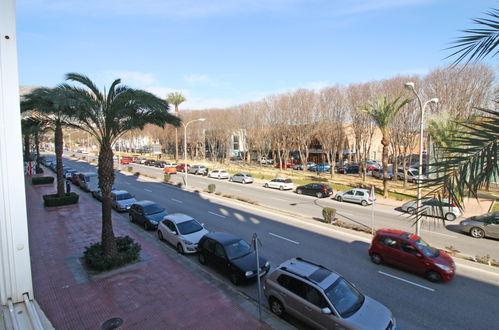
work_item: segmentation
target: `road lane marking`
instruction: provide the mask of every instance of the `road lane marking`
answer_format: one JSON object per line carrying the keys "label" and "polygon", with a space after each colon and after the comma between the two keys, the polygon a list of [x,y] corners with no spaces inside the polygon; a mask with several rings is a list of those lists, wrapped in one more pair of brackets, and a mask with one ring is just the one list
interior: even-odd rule
{"label": "road lane marking", "polygon": [[386,276],[408,283],[413,285],[430,291],[433,292],[436,290],[416,283],[410,281],[393,275],[380,271],[377,272],[379,273]]}
{"label": "road lane marking", "polygon": [[434,234],[445,236],[454,238],[458,238],[456,236],[445,234],[440,233],[428,230],[422,229],[422,231],[424,231]]}
{"label": "road lane marking", "polygon": [[152,190],[146,189],[144,188],[145,191],[152,193]]}
{"label": "road lane marking", "polygon": [[183,201],[172,198],[171,199],[171,200],[176,202],[179,203],[183,203]]}
{"label": "road lane marking", "polygon": [[278,238],[291,242],[298,245],[299,244],[300,244],[299,242],[289,239],[273,233],[269,232],[269,235],[271,235]]}
{"label": "road lane marking", "polygon": [[207,212],[209,213],[216,216],[223,218],[225,218],[225,216],[219,214],[209,211]]}

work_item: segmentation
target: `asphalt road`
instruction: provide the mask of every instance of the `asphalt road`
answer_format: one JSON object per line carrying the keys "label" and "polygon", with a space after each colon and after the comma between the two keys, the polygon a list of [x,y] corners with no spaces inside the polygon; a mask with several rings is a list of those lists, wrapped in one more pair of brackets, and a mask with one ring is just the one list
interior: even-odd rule
{"label": "asphalt road", "polygon": [[[193,216],[210,230],[231,232],[249,241],[255,232],[262,242],[261,254],[269,259],[273,267],[290,257],[299,256],[320,263],[340,273],[356,285],[362,292],[386,305],[394,314],[401,329],[486,329],[497,328],[497,298],[499,294],[499,274],[458,263],[456,277],[450,283],[436,284],[427,281],[423,278],[391,267],[371,263],[367,253],[370,239],[369,235],[348,232],[316,221],[287,215],[267,209],[216,196],[187,191],[171,185],[155,182],[146,178],[117,173],[115,187],[135,194],[137,199],[149,199],[158,202],[170,212],[181,212]],[[251,196],[270,200],[274,195],[284,200],[281,205],[300,203],[299,212],[318,212],[316,203],[337,203],[285,192],[275,191],[255,186],[216,182],[220,190],[231,185],[242,191],[253,191]],[[356,205],[335,204],[343,213],[367,214],[369,210]],[[400,218],[395,210],[377,205],[375,212],[385,217],[391,216],[393,222]],[[256,282],[237,288],[256,300],[258,295]],[[84,162],[65,160],[68,165],[80,170],[96,170],[93,166]],[[189,184],[206,184],[215,180],[190,176]],[[228,282],[228,278],[210,269],[220,280]],[[119,221],[128,221],[126,214],[116,217]],[[155,231],[149,233],[151,239],[157,239]],[[186,256],[194,261],[197,256]],[[136,226],[136,230],[143,231],[140,227]],[[299,328],[301,323],[295,323]]]}

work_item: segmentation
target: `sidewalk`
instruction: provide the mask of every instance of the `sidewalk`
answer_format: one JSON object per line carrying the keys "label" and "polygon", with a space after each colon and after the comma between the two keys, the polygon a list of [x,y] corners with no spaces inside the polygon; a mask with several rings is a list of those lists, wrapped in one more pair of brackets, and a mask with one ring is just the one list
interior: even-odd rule
{"label": "sidewalk", "polygon": [[[222,285],[201,274],[196,274],[172,254],[165,253],[163,243],[151,241],[150,236],[134,231],[127,222],[113,218],[115,236],[129,235],[142,246],[142,261],[105,274],[90,276],[84,271],[80,259],[85,246],[100,240],[101,218],[101,208],[88,195],[72,185],[72,189],[80,194],[80,202],[76,205],[45,209],[41,195],[55,192],[54,186],[33,186],[27,181],[26,191],[32,271],[35,298],[56,329],[100,329],[103,323],[112,318],[120,318],[124,321],[121,329],[224,329],[232,328],[247,329],[271,329],[269,325],[260,322],[249,310],[248,305],[252,305],[233,290],[224,289]],[[270,322],[279,322],[266,315]]]}

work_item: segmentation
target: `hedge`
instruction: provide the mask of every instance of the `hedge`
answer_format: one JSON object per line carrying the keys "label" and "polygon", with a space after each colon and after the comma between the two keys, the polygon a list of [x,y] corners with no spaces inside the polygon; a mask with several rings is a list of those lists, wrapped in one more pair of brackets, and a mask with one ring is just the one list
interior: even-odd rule
{"label": "hedge", "polygon": [[50,184],[54,182],[54,177],[50,176],[42,176],[40,177],[33,177],[32,179],[32,183],[33,185]]}
{"label": "hedge", "polygon": [[84,253],[83,260],[86,266],[92,270],[101,271],[106,271],[138,260],[140,254],[141,248],[140,244],[134,242],[132,238],[128,236],[123,236],[119,237],[116,237],[117,249],[117,256],[110,258],[105,256],[102,244],[99,242],[86,247]]}
{"label": "hedge", "polygon": [[49,207],[52,206],[56,206],[69,205],[78,203],[79,197],[78,193],[73,192],[69,192],[71,193],[67,193],[62,197],[58,197],[58,195],[56,194],[43,195],[44,203],[44,205]]}

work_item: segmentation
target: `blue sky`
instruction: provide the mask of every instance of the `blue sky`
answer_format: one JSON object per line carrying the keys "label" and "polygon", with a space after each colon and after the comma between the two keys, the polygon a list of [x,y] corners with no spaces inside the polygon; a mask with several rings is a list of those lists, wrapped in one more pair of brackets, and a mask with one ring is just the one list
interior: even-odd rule
{"label": "blue sky", "polygon": [[474,27],[470,19],[484,16],[484,12],[499,5],[495,0],[254,0],[17,0],[17,30],[20,84],[24,86],[55,86],[63,81],[65,73],[76,72],[86,74],[101,87],[109,86],[116,77],[127,85],[148,90],[163,98],[171,91],[181,91],[187,99],[180,109],[198,109],[229,106],[259,99],[267,95],[302,88],[317,89],[338,84],[342,85],[392,77],[398,74],[424,74],[434,68],[450,64],[452,60],[443,60],[450,53],[444,49],[457,37],[462,35],[461,30]]}

